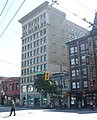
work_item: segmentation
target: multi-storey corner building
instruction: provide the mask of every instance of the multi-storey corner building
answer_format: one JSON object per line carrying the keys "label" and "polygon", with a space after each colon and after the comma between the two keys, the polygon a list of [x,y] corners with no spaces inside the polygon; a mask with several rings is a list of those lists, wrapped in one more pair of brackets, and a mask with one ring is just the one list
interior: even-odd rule
{"label": "multi-storey corner building", "polygon": [[16,104],[16,105],[20,105],[20,77],[11,77],[9,78],[5,77],[1,77],[0,80],[0,105],[10,105],[11,104],[11,100],[14,99]]}
{"label": "multi-storey corner building", "polygon": [[70,63],[69,63],[70,81],[71,88],[70,95],[70,101],[71,107],[74,107],[76,102],[78,108],[78,104],[80,104],[82,108],[83,107],[89,107],[91,101],[95,101],[97,105],[97,13],[96,13],[94,21],[94,26],[90,32],[90,34],[86,36],[75,40],[67,43],[68,44],[69,54]]}
{"label": "multi-storey corner building", "polygon": [[21,104],[25,103],[27,105],[36,106],[41,104],[42,102],[39,94],[35,92],[34,85],[34,77],[37,71],[49,71],[50,73],[51,74],[55,72],[59,72],[60,71],[59,68],[60,64],[62,64],[62,69],[68,71],[67,48],[65,44],[68,41],[73,40],[76,38],[78,38],[86,35],[87,33],[88,35],[88,31],[81,27],[67,20],[66,19],[66,14],[56,9],[49,5],[49,4],[47,1],[42,4],[20,19],[19,21],[22,25],[22,58],[21,63],[22,61],[21,72]]}

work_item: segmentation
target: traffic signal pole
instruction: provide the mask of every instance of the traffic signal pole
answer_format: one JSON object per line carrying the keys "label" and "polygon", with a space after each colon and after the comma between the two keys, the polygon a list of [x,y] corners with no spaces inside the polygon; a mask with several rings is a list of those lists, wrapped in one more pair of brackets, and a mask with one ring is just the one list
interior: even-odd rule
{"label": "traffic signal pole", "polygon": [[[63,91],[62,86],[63,88],[62,83],[62,76],[60,76],[61,82],[61,96],[62,98]],[[62,64],[60,64],[60,73],[62,73]]]}

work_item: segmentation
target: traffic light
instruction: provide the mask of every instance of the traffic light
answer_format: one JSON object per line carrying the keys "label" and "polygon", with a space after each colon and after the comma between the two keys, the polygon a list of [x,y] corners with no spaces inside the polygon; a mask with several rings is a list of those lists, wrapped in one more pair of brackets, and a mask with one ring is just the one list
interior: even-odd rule
{"label": "traffic light", "polygon": [[49,80],[49,72],[45,72],[45,80]]}

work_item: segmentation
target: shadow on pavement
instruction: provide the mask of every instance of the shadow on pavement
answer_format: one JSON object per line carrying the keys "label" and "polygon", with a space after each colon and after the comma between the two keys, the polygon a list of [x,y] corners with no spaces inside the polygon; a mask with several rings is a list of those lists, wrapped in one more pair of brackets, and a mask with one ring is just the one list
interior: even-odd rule
{"label": "shadow on pavement", "polygon": [[[12,107],[0,107],[0,112],[10,112],[10,108]],[[30,110],[30,108],[24,107],[16,107],[16,111],[23,110]]]}
{"label": "shadow on pavement", "polygon": [[5,117],[1,117],[4,118],[11,117],[9,116],[3,116]]}
{"label": "shadow on pavement", "polygon": [[87,109],[79,109],[81,110],[77,109],[47,109],[43,111],[46,112],[46,111],[53,112],[62,112],[66,113],[64,112],[72,113],[85,114],[90,114],[97,113],[97,109],[93,110]]}
{"label": "shadow on pavement", "polygon": [[[93,110],[88,109],[90,108],[86,109],[63,109],[65,108],[61,109],[60,108],[54,109],[47,109],[49,108],[45,109],[38,108],[34,109],[36,108],[22,107],[16,107],[16,111],[23,110],[42,110],[44,112],[62,112],[66,113],[64,112],[73,113],[84,114],[88,114],[97,113],[97,108]],[[10,111],[10,107],[0,107],[0,112],[9,112]],[[10,116],[6,116],[4,117],[8,117]],[[29,114],[30,114],[30,113],[29,112]]]}

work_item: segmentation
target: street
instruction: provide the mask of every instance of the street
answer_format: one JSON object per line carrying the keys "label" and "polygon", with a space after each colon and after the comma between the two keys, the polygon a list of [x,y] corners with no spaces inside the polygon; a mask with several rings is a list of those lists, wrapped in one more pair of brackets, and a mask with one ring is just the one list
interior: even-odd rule
{"label": "street", "polygon": [[76,110],[64,110],[48,109],[38,109],[22,108],[17,108],[16,111],[16,116],[13,116],[13,115],[9,117],[9,113],[10,109],[9,107],[0,107],[0,120],[21,120],[19,119],[27,120],[31,119],[32,120],[47,120],[45,119],[50,120],[54,119],[57,120],[96,120],[97,118],[97,110],[93,111],[91,110],[78,110],[80,111]]}

